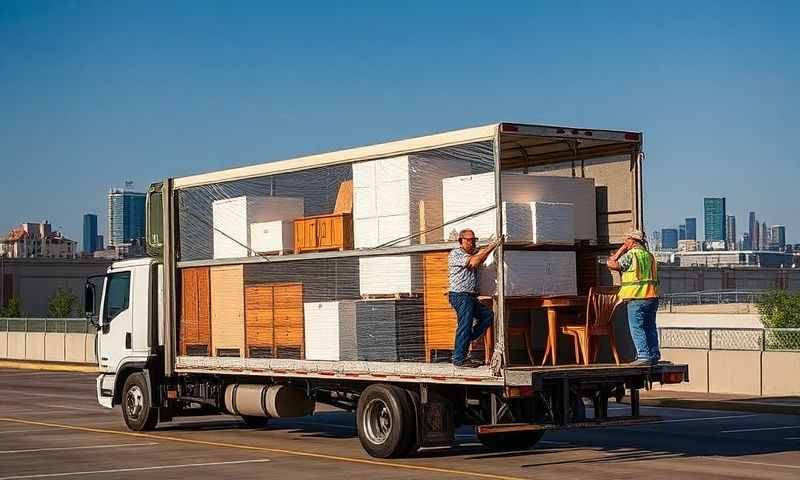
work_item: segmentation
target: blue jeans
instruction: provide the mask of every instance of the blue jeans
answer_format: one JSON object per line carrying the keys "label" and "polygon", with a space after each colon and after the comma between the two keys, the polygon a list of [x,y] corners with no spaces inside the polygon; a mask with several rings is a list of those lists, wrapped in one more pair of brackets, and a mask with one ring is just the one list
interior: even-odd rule
{"label": "blue jeans", "polygon": [[637,351],[637,359],[657,362],[660,358],[658,335],[656,324],[656,314],[658,307],[658,298],[631,300],[627,302],[627,309],[629,326],[632,339]]}
{"label": "blue jeans", "polygon": [[[488,328],[492,325],[494,316],[492,311],[483,304],[479,302],[476,296],[468,293],[456,292],[450,292],[448,298],[451,305],[455,310],[458,318],[455,339],[455,346],[452,357],[453,363],[459,363],[465,360],[467,355],[468,349],[471,342],[480,338]],[[473,319],[478,318],[477,324],[473,325]]]}

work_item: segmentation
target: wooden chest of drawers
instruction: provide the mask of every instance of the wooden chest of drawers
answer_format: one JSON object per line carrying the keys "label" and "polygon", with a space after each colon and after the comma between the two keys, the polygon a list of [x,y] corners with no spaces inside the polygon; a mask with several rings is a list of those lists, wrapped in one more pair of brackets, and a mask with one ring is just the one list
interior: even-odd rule
{"label": "wooden chest of drawers", "polygon": [[189,355],[210,356],[210,269],[206,267],[197,267],[181,269],[181,295],[179,325],[179,355]]}
{"label": "wooden chest of drawers", "polygon": [[304,351],[303,285],[299,283],[282,283],[280,284],[249,284],[245,286],[245,340],[247,357],[304,359]]}
{"label": "wooden chest of drawers", "polygon": [[353,248],[352,228],[352,215],[348,213],[334,213],[301,218],[294,220],[294,245],[295,253],[329,250],[344,250]]}

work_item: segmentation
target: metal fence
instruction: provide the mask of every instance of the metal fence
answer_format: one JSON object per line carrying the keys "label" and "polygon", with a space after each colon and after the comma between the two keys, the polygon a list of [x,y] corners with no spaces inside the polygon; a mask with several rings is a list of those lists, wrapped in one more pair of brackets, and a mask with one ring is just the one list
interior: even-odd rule
{"label": "metal fence", "polygon": [[0,332],[16,332],[39,333],[94,333],[95,329],[91,326],[86,318],[0,318]]}
{"label": "metal fence", "polygon": [[[741,304],[750,305],[755,305],[764,294],[764,291],[732,291],[725,290],[721,291],[705,291],[685,293],[677,293],[664,295],[659,298],[659,311],[672,311],[674,307],[702,305]],[[754,307],[751,311],[755,312],[757,311]]]}
{"label": "metal fence", "polygon": [[665,348],[672,348],[718,350],[765,351],[800,351],[800,328],[772,329],[694,328],[671,327],[659,328],[660,347]]}

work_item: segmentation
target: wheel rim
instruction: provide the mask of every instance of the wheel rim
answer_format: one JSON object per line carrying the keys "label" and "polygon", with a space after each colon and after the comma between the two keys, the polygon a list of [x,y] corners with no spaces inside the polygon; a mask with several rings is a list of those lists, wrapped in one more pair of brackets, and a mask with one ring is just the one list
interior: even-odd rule
{"label": "wheel rim", "polygon": [[390,409],[386,403],[380,399],[373,399],[368,404],[364,412],[364,428],[367,439],[372,443],[378,445],[385,443],[392,431],[392,422]]}
{"label": "wheel rim", "polygon": [[127,415],[130,419],[136,421],[140,416],[144,408],[144,396],[140,387],[134,384],[127,392],[125,398],[125,407]]}

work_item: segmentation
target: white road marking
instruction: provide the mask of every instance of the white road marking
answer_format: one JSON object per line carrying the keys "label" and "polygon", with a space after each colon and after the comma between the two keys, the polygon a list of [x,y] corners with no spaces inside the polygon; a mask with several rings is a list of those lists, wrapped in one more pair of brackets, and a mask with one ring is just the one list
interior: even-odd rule
{"label": "white road marking", "polygon": [[792,429],[796,429],[800,428],[800,425],[793,426],[769,427],[761,428],[739,429],[733,430],[729,430],[721,431],[721,433],[740,433],[745,432],[766,431],[779,430]]}
{"label": "white road marking", "polygon": [[76,399],[77,398],[96,399],[96,395],[80,395],[74,394],[70,395],[58,394],[52,394],[33,392],[21,390],[4,390],[4,394],[17,394],[23,397],[35,396],[39,397],[62,398]]}
{"label": "white road marking", "polygon": [[54,405],[36,404],[36,406],[51,408],[56,408],[72,410],[88,411],[91,412],[108,411],[97,404],[97,408],[76,407],[72,406],[60,405]]}
{"label": "white road marking", "polygon": [[800,440],[800,437],[786,437],[785,440]]}
{"label": "white road marking", "polygon": [[86,449],[97,449],[120,448],[150,446],[158,445],[158,442],[150,442],[146,443],[125,444],[109,445],[96,445],[84,446],[62,447],[57,447],[34,449],[6,450],[4,451],[0,450],[0,454],[8,454],[29,453],[51,451],[73,450]]}
{"label": "white road marking", "polygon": [[700,417],[677,419],[661,420],[643,423],[639,425],[644,425],[664,423],[677,423],[682,422],[703,421],[712,420],[735,419],[746,418],[750,417],[761,416],[765,414],[750,414],[746,415],[731,415],[727,416],[705,417]]}
{"label": "white road marking", "polygon": [[771,463],[750,461],[733,459],[726,458],[712,457],[702,456],[704,457],[697,457],[700,458],[724,462],[738,463],[755,465],[776,467],[781,468],[800,469],[800,465],[795,465],[777,464]]}
{"label": "white road marking", "polygon": [[44,431],[53,432],[55,431],[51,428],[48,428],[44,429],[31,429],[9,430],[0,430],[0,435],[4,434],[21,433],[46,432]]}
{"label": "white road marking", "polygon": [[250,460],[188,464],[168,465],[116,469],[87,471],[67,472],[44,474],[23,475],[15,476],[0,477],[0,480],[17,480],[39,478],[45,478],[67,476],[87,475],[98,474],[128,472],[153,470],[186,468],[212,466],[269,462],[272,460],[266,459],[257,459],[255,460]]}

